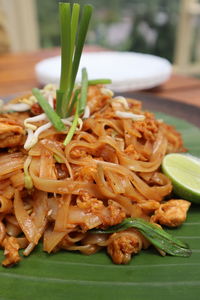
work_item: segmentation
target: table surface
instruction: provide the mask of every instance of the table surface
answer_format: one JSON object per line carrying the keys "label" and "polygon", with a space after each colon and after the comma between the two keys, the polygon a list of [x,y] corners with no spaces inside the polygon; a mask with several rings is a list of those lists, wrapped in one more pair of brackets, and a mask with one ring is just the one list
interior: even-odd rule
{"label": "table surface", "polygon": [[[43,49],[36,52],[26,53],[12,54],[8,54],[0,55],[0,97],[6,97],[6,96],[30,90],[31,88],[39,85],[35,76],[34,67],[36,63],[43,59],[54,56],[59,55],[60,51],[58,48],[54,49]],[[200,107],[200,79],[178,75],[173,74],[169,80],[160,86],[155,88],[143,91],[142,92],[152,95],[154,95],[165,98],[198,106]],[[102,51],[103,49],[99,47],[93,46],[87,46],[85,50],[88,51]]]}

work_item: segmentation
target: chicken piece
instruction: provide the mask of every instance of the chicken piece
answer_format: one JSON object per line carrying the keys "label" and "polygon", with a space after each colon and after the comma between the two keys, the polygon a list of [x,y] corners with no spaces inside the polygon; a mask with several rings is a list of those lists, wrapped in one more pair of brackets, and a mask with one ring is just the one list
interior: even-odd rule
{"label": "chicken piece", "polygon": [[102,224],[103,228],[110,226],[112,226],[121,223],[126,216],[125,210],[124,209],[121,205],[116,202],[112,200],[108,200],[108,205],[105,209],[104,212],[101,217],[102,219]]}
{"label": "chicken piece", "polygon": [[82,209],[87,213],[92,213],[97,214],[102,210],[104,206],[102,201],[98,200],[98,199],[91,196],[88,193],[84,192],[77,198],[76,203],[77,201],[77,206],[81,209]]}
{"label": "chicken piece", "polygon": [[147,112],[144,113],[145,117],[144,121],[136,122],[134,122],[134,128],[139,131],[146,140],[155,141],[156,135],[157,131],[158,133],[159,126],[158,122],[154,118],[154,117],[151,113]]}
{"label": "chicken piece", "polygon": [[90,165],[90,167],[86,165],[86,166],[77,167],[76,170],[74,167],[74,180],[79,181],[84,181],[93,182],[94,180],[94,174],[96,173],[96,169],[95,167],[91,167]]}
{"label": "chicken piece", "polygon": [[7,237],[3,240],[2,245],[5,249],[4,251],[4,255],[7,257],[3,260],[2,264],[3,266],[8,267],[12,266],[13,265],[18,263],[21,259],[19,255],[18,251],[20,247],[18,243],[16,238],[14,237]]}
{"label": "chicken piece", "polygon": [[152,200],[148,200],[146,201],[145,201],[138,203],[138,206],[143,210],[146,215],[148,215],[152,214],[155,210],[159,209],[160,203],[158,201]]}
{"label": "chicken piece", "polygon": [[176,131],[175,127],[172,126],[164,123],[163,121],[160,125],[160,126],[164,132],[165,136],[166,137],[168,142],[167,149],[167,153],[180,152],[185,152],[186,150],[186,148],[184,148],[183,143],[182,137],[180,133]]}
{"label": "chicken piece", "polygon": [[90,112],[93,113],[97,111],[103,107],[107,101],[107,100],[111,98],[111,94],[110,96],[108,92],[107,94],[103,91],[105,90],[101,85],[97,85],[95,86],[89,86],[88,91],[87,103],[90,109]]}
{"label": "chicken piece", "polygon": [[128,145],[124,151],[124,153],[126,153],[131,159],[136,160],[146,161],[149,159],[144,155],[142,154],[144,153],[137,152],[133,144],[129,144],[131,145]]}
{"label": "chicken piece", "polygon": [[6,230],[4,225],[1,221],[0,224],[0,246],[1,244],[1,243],[5,236],[6,232]]}
{"label": "chicken piece", "polygon": [[24,142],[23,141],[25,135],[25,131],[22,125],[17,121],[12,119],[6,118],[1,118],[0,116],[0,148],[13,147],[20,145]]}
{"label": "chicken piece", "polygon": [[112,200],[108,200],[108,204],[106,207],[103,202],[103,201],[97,199],[91,196],[87,193],[82,193],[77,199],[77,206],[81,209],[83,209],[87,214],[91,214],[98,217],[101,221],[101,225],[100,226],[101,228],[105,228],[109,226],[112,226],[121,222],[126,216],[125,209],[124,211],[123,207],[116,202]]}
{"label": "chicken piece", "polygon": [[142,242],[141,235],[134,229],[130,229],[125,231],[116,233],[113,234],[109,237],[107,250],[109,255],[110,255],[114,263],[119,264],[126,264],[130,261],[132,253],[133,254],[137,254],[142,248]]}
{"label": "chicken piece", "polygon": [[178,200],[172,199],[167,202],[163,204],[160,205],[159,209],[156,210],[154,214],[151,218],[151,222],[157,223],[171,227],[175,227],[179,226],[186,220],[187,212],[191,204],[191,203],[185,200],[180,199]]}

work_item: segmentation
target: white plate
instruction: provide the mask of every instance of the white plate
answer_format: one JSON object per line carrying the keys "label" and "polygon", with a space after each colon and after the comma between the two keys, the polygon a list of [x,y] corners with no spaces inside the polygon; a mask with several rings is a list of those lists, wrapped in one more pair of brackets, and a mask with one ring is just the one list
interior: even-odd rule
{"label": "white plate", "polygon": [[[77,77],[77,81],[80,81],[81,75],[81,70],[84,66],[87,68],[89,79],[106,78],[112,79],[112,83],[109,87],[115,91],[120,92],[137,90],[151,88],[159,85],[167,80],[171,76],[172,67],[170,63],[165,59],[156,56],[145,54],[130,52],[98,52],[96,53],[83,53],[80,64],[79,71]],[[52,83],[59,84],[60,70],[60,56],[43,60],[36,65],[35,69],[38,80],[42,84]]]}

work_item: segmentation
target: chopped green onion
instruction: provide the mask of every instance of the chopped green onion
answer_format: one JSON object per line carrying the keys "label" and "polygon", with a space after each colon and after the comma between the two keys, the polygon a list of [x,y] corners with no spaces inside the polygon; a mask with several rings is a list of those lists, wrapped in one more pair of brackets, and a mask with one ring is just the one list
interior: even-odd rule
{"label": "chopped green onion", "polygon": [[114,226],[112,226],[105,230],[98,229],[94,229],[89,232],[98,233],[112,233],[122,231],[132,227],[138,229],[154,246],[171,255],[176,256],[180,256],[187,257],[191,255],[191,251],[187,245],[181,241],[172,236],[165,231],[154,224],[148,222],[142,219],[138,218],[127,218],[121,223]]}
{"label": "chopped green onion", "polygon": [[69,130],[67,135],[63,143],[66,146],[71,140],[77,127],[79,115],[79,103],[77,103],[76,110],[74,117],[74,119],[72,123],[72,125]]}
{"label": "chopped green onion", "polygon": [[[76,111],[75,113],[73,122],[71,127],[65,139],[63,144],[66,146],[71,140],[77,127],[79,115],[83,113],[86,105],[87,94],[88,84],[88,77],[87,72],[85,68],[83,68],[82,71],[82,77],[81,88],[76,90],[73,100],[75,103],[76,101]],[[80,97],[78,100],[79,93],[80,91]]]}
{"label": "chopped green onion", "polygon": [[82,114],[84,111],[86,104],[87,97],[88,83],[88,77],[87,72],[85,68],[83,68],[82,71],[82,77],[81,88],[81,92],[79,106],[79,114]]}
{"label": "chopped green onion", "polygon": [[53,156],[57,163],[64,163],[63,159],[59,156],[56,154],[53,155]]}
{"label": "chopped green onion", "polygon": [[56,130],[61,131],[65,130],[65,126],[61,119],[49,104],[46,99],[41,93],[39,89],[35,88],[33,88],[32,91],[33,95],[35,96],[43,110],[46,114],[48,118],[52,124],[55,128]]}
{"label": "chopped green onion", "polygon": [[74,95],[70,104],[70,106],[67,113],[67,117],[69,117],[70,116],[75,105],[78,100],[78,99],[80,92],[80,88],[78,88],[74,91]]}
{"label": "chopped green onion", "polygon": [[103,84],[111,84],[112,82],[112,80],[108,79],[95,79],[93,80],[88,80],[88,85],[92,85]]}

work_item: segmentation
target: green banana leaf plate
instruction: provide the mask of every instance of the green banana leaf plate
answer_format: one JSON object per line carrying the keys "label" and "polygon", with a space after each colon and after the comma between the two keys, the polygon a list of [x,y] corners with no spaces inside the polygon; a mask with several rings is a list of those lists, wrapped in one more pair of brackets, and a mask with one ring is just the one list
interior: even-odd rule
{"label": "green banana leaf plate", "polygon": [[[89,256],[78,253],[66,252],[61,252],[49,255],[43,252],[40,245],[29,257],[23,259],[20,264],[12,268],[6,269],[0,266],[0,300],[30,300],[41,299],[45,300],[74,299],[83,300],[94,299],[109,300],[113,299],[118,300],[142,300],[169,299],[182,300],[186,299],[195,300],[200,299],[200,206],[192,205],[188,215],[187,222],[177,229],[167,230],[172,234],[190,245],[192,252],[191,257],[185,258],[168,256],[162,257],[152,248],[144,251],[133,257],[132,261],[127,265],[114,265],[107,255],[105,251]],[[128,94],[144,101],[144,108],[162,112],[156,113],[158,117],[175,126],[182,133],[185,144],[191,154],[195,155],[200,157],[200,129],[193,124],[200,125],[199,117],[200,115],[200,109],[192,106],[148,96],[144,94]],[[0,260],[3,260],[3,251],[0,251]],[[185,118],[184,120],[171,115]],[[185,120],[189,120],[192,124]]]}

